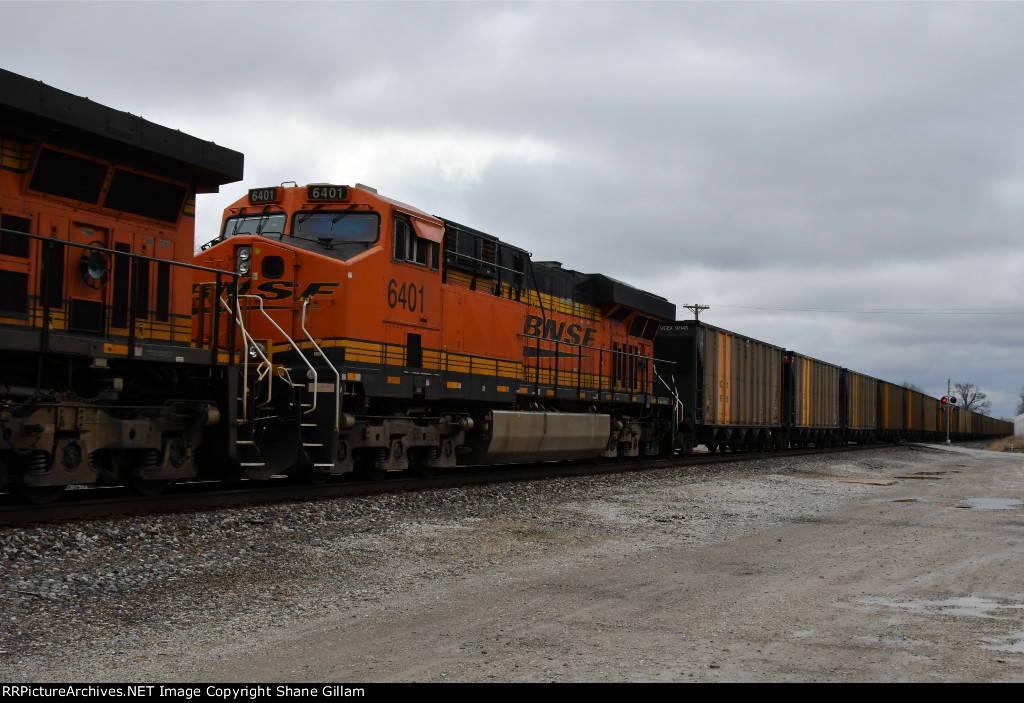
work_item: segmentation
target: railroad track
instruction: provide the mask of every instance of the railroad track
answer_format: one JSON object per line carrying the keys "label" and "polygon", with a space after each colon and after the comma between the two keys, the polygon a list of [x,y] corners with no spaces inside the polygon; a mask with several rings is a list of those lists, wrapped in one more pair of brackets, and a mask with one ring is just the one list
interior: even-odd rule
{"label": "railroad track", "polygon": [[686,458],[652,460],[529,464],[474,468],[462,467],[429,477],[404,476],[375,481],[357,480],[347,477],[320,485],[300,485],[284,477],[264,482],[248,481],[235,484],[196,481],[173,484],[161,495],[149,497],[139,496],[122,487],[69,488],[56,502],[42,505],[17,504],[9,494],[0,494],[0,526],[58,522],[273,503],[381,493],[435,489],[502,482],[671,468],[689,469],[717,464],[740,463],[752,460],[847,452],[875,448],[881,445],[851,445],[837,448],[788,450],[782,452],[694,454]]}

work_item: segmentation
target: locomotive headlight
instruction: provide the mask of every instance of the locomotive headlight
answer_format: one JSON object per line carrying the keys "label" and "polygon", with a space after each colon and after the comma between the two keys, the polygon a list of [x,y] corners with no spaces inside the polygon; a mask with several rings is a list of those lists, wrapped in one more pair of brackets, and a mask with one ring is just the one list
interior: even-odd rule
{"label": "locomotive headlight", "polygon": [[253,359],[262,358],[266,356],[267,349],[265,344],[261,342],[256,342],[248,348],[249,356]]}
{"label": "locomotive headlight", "polygon": [[239,246],[236,251],[236,272],[241,275],[247,275],[251,269],[251,247],[247,246]]}

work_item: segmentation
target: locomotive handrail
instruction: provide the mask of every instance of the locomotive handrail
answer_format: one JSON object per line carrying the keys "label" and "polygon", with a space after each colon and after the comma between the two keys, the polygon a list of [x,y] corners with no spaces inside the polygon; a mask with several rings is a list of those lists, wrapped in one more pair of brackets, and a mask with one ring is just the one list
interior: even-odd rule
{"label": "locomotive handrail", "polygon": [[263,307],[263,298],[257,295],[244,295],[238,297],[250,298],[258,301],[260,311],[267,320],[276,328],[295,351],[306,365],[312,374],[313,387],[312,400],[312,405],[304,414],[312,413],[317,408],[317,385],[318,375],[316,370],[303,353],[296,343],[270,316]]}
{"label": "locomotive handrail", "polygon": [[337,434],[340,430],[341,396],[340,392],[341,382],[340,372],[334,366],[306,328],[306,316],[307,308],[310,298],[305,298],[303,302],[301,324],[302,330],[306,334],[307,338],[321,356],[325,363],[329,366],[336,376],[335,397],[335,417],[334,432]]}
{"label": "locomotive handrail", "polygon": [[[213,274],[216,278],[219,290],[223,276],[228,276],[233,280],[228,285],[236,288],[240,274],[170,259],[165,259],[97,245],[95,241],[87,242],[78,242],[49,235],[41,235],[9,228],[0,228],[0,234],[17,236],[40,242],[44,247],[65,246],[81,249],[108,255],[115,261],[127,260],[129,269],[129,302],[136,295],[141,268],[140,263],[149,264],[153,263],[169,265],[173,268],[193,270]],[[47,256],[43,256],[41,279],[42,318],[39,327],[41,334],[40,342],[44,350],[49,349],[50,326],[49,321],[51,310],[49,287],[50,267]],[[125,327],[128,337],[128,356],[133,357],[136,351],[136,311],[134,303],[128,302],[127,307],[128,318]],[[216,360],[217,344],[215,335],[211,341],[212,352]],[[36,312],[30,314],[32,328],[36,328]],[[217,322],[216,317],[213,321],[215,331]]]}
{"label": "locomotive handrail", "polygon": [[671,384],[660,375],[655,367],[654,372],[655,377],[666,387],[673,401],[673,420],[672,431],[674,435],[678,426],[682,421],[684,416],[684,405],[679,397],[676,389],[674,376],[671,377]]}
{"label": "locomotive handrail", "polygon": [[[263,360],[257,369],[258,380],[264,379],[272,368],[272,364],[264,353],[255,342],[254,338],[246,330],[241,314],[240,306],[236,300],[236,310],[233,310],[226,300],[222,296],[220,300],[225,309],[229,312],[235,314],[238,327],[243,335],[242,370],[243,385],[242,394],[242,413],[241,422],[245,423],[248,419],[248,368],[249,350],[255,350]],[[272,398],[272,392],[273,384],[269,382],[267,404]]]}
{"label": "locomotive handrail", "polygon": [[[598,373],[598,390],[604,390],[604,358],[605,354],[613,355],[618,354],[628,357],[650,362],[665,361],[637,352],[630,352],[583,344],[565,343],[572,347],[578,347],[581,353],[585,349],[597,352],[599,368]],[[551,345],[557,350],[559,341],[519,332],[517,337],[535,342],[535,347],[538,353],[538,363],[532,367],[534,378],[533,382],[536,387],[542,383],[540,379],[541,371],[545,371],[546,383],[550,383],[558,388],[558,373],[572,373],[558,371],[557,365],[553,368],[541,369],[539,352],[541,342]],[[634,379],[632,384],[627,383],[628,379],[612,376],[609,389],[615,392],[617,383],[622,386],[621,390],[637,391],[647,394],[654,394],[653,381],[647,378],[646,368],[642,375]]]}
{"label": "locomotive handrail", "polygon": [[214,274],[226,275],[236,279],[241,276],[236,272],[206,267],[198,265],[123,251],[97,246],[93,244],[76,242],[48,235],[38,235],[27,232],[5,228],[0,228],[0,233],[17,235],[46,242],[58,242],[63,245],[93,250],[108,254],[160,263],[164,263]]}

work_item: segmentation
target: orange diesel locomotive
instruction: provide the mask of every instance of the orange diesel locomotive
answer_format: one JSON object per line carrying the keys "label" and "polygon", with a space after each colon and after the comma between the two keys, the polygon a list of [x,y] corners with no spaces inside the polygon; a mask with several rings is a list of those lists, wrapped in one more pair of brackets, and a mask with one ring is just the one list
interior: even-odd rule
{"label": "orange diesel locomotive", "polygon": [[231,374],[210,365],[210,354],[192,346],[190,321],[195,196],[241,178],[243,155],[0,69],[0,431],[0,485],[36,502],[54,497],[65,485],[123,481],[146,493],[159,488],[170,479],[197,476],[195,457],[207,428],[216,424],[220,412],[211,387],[228,383]]}
{"label": "orange diesel locomotive", "polygon": [[[422,471],[464,463],[502,463],[579,458],[652,455],[671,450],[674,405],[669,387],[659,380],[652,359],[652,343],[661,321],[674,319],[675,307],[666,300],[602,275],[578,273],[553,262],[535,262],[528,252],[483,233],[405,205],[362,185],[292,185],[254,189],[226,210],[220,235],[197,255],[195,264],[240,276],[237,295],[202,273],[195,286],[194,333],[200,345],[213,343],[225,353],[244,350],[239,433],[240,461],[249,477],[298,472],[313,478],[356,471],[370,476],[412,468]],[[238,323],[237,345],[228,340],[232,320]]]}

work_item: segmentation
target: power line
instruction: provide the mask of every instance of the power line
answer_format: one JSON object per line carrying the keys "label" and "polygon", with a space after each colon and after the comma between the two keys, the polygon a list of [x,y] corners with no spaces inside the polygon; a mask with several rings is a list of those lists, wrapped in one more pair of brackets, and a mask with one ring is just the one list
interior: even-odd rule
{"label": "power line", "polygon": [[694,304],[692,305],[688,304],[683,306],[691,311],[694,315],[694,320],[699,322],[699,312],[710,309],[710,306],[699,304]]}
{"label": "power line", "polygon": [[725,308],[770,311],[826,313],[891,315],[1024,315],[1024,309],[1008,308],[1003,309],[995,308],[879,308],[856,309],[842,308],[821,308],[799,307],[765,306],[748,306],[715,304],[717,308]]}

